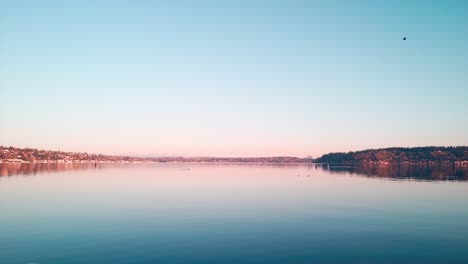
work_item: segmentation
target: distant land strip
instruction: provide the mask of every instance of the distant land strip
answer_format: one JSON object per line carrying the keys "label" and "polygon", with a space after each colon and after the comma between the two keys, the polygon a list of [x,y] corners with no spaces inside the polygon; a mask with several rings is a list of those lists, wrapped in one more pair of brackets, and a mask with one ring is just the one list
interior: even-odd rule
{"label": "distant land strip", "polygon": [[406,163],[410,164],[419,163],[439,164],[450,163],[455,163],[468,164],[468,146],[447,147],[429,146],[427,147],[413,147],[409,148],[399,147],[376,149],[371,149],[346,153],[342,152],[326,154],[314,160],[314,162],[319,163],[352,165],[377,163],[384,164],[402,164]]}
{"label": "distant land strip", "polygon": [[468,146],[446,147],[438,147],[434,146],[405,148],[401,147],[361,150],[363,151],[330,153],[315,159],[309,157],[305,158],[281,156],[271,157],[253,157],[249,158],[235,157],[144,157],[122,156],[69,152],[45,150],[41,150],[30,148],[20,148],[0,146],[0,162],[5,163],[116,163],[159,162],[178,162],[233,163],[318,163],[350,165],[369,164],[445,164],[451,163],[468,165]]}
{"label": "distant land strip", "polygon": [[213,163],[217,162],[222,163],[312,163],[313,159],[309,158],[287,157],[283,156],[277,157],[254,157],[250,158],[234,157],[148,157],[120,156],[111,155],[95,154],[68,152],[45,150],[41,150],[30,148],[24,148],[6,147],[0,146],[0,162],[7,163],[13,162],[20,163],[126,163],[149,162],[200,162]]}

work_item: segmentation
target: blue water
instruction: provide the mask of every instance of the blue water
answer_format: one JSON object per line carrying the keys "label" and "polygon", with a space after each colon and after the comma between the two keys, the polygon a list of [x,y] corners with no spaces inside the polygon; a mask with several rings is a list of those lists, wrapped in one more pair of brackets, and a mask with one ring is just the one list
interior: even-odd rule
{"label": "blue water", "polygon": [[435,170],[405,170],[404,176],[392,174],[388,169],[383,172],[340,168],[336,169],[302,165],[284,165],[137,164],[131,165],[34,165],[2,164],[0,170],[0,263],[274,263],[468,263],[468,184],[465,171],[451,168]]}

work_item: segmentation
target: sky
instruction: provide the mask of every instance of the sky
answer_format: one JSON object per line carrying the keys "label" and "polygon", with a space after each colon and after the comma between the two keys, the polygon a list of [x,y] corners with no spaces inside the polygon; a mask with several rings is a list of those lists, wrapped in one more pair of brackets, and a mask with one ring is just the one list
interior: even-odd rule
{"label": "sky", "polygon": [[98,153],[167,156],[316,156],[329,152],[400,146],[443,146],[468,145],[468,1],[150,1],[8,1],[0,0],[0,145]]}

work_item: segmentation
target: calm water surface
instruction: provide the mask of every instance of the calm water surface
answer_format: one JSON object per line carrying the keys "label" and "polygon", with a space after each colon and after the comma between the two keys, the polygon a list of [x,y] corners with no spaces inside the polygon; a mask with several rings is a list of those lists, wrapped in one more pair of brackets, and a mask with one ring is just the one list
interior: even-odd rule
{"label": "calm water surface", "polygon": [[35,165],[0,164],[0,263],[274,263],[468,263],[468,186],[466,169],[448,166],[441,168],[356,168],[338,167],[324,168],[312,165],[212,165],[190,164],[89,165],[83,164],[53,165],[49,164]]}

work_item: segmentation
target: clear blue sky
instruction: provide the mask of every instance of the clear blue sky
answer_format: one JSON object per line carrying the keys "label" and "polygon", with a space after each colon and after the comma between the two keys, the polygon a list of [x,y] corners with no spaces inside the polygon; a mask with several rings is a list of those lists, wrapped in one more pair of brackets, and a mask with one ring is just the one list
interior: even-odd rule
{"label": "clear blue sky", "polygon": [[291,155],[297,156],[318,155],[326,152],[395,146],[446,145],[468,145],[468,1],[346,1],[0,1],[0,145],[106,153],[131,153],[165,155],[254,156]]}

